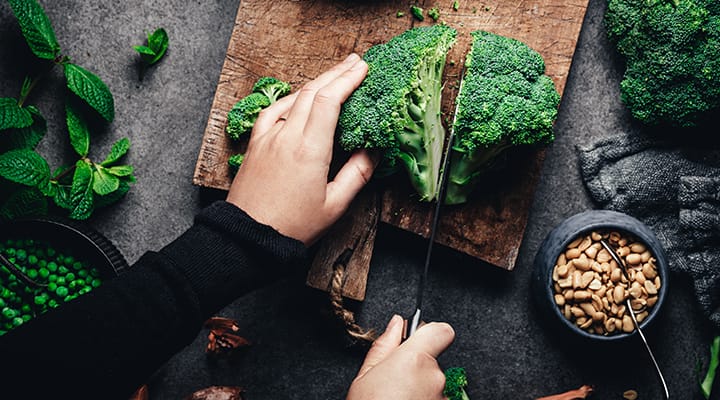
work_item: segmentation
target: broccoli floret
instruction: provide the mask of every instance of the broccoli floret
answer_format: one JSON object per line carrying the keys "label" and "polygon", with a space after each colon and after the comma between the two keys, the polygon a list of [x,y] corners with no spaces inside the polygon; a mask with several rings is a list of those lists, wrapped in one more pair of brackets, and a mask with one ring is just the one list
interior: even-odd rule
{"label": "broccoli floret", "polygon": [[457,98],[458,110],[454,125],[455,133],[445,204],[464,204],[476,185],[479,177],[501,153],[510,147],[524,145],[546,144],[554,140],[553,127],[560,98],[551,79],[544,74],[545,67],[543,57],[520,41],[483,31],[472,32],[473,40],[472,47],[466,58],[466,73]]}
{"label": "broccoli floret", "polygon": [[271,103],[268,97],[260,93],[252,93],[238,101],[228,113],[227,117],[228,123],[226,127],[226,131],[229,137],[234,140],[238,140],[243,135],[251,130],[261,110],[269,106]]}
{"label": "broccoli floret", "polygon": [[424,17],[423,13],[424,11],[421,7],[414,5],[410,7],[410,11],[413,16],[418,20],[420,21],[424,21]]}
{"label": "broccoli floret", "polygon": [[430,18],[432,18],[436,23],[440,17],[440,12],[438,7],[432,7],[434,8],[430,8],[427,13]]}
{"label": "broccoli floret", "polygon": [[235,154],[228,158],[228,164],[230,168],[232,174],[235,175],[244,160],[245,156],[244,154]]}
{"label": "broccoli floret", "polygon": [[338,123],[339,143],[348,151],[360,148],[376,148],[385,149],[384,171],[394,170],[396,165],[402,165],[409,173],[411,182],[423,201],[433,201],[437,195],[437,185],[445,133],[441,120],[441,105],[442,74],[446,59],[446,53],[455,42],[456,30],[444,25],[435,25],[411,29],[393,38],[389,42],[371,47],[363,57],[370,67],[364,81],[343,105]]}
{"label": "broccoli floret", "polygon": [[453,367],[445,370],[446,385],[443,393],[449,400],[469,400],[469,397],[466,392],[465,389],[468,383],[465,369],[460,367]]}
{"label": "broccoli floret", "polygon": [[262,93],[269,99],[271,104],[290,93],[291,89],[291,85],[290,84],[273,77],[261,77],[255,84],[252,89],[252,93]]}
{"label": "broccoli floret", "polygon": [[621,98],[636,119],[650,125],[668,125],[682,127],[695,127],[720,107],[720,3],[716,0],[683,0],[674,2],[670,0],[642,1],[630,0],[609,0],[605,21],[610,40],[616,44],[618,51],[626,58],[626,69],[621,85]]}

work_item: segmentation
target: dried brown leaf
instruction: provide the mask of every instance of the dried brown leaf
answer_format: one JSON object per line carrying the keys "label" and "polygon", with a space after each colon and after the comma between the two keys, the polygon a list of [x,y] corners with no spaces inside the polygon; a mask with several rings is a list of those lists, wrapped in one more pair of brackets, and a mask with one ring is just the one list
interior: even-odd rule
{"label": "dried brown leaf", "polygon": [[206,353],[217,355],[231,355],[237,348],[250,346],[252,342],[237,334],[239,327],[236,321],[227,318],[219,317],[212,317],[205,322],[204,326],[210,330],[208,337],[208,343],[206,349]]}
{"label": "dried brown leaf", "polygon": [[148,400],[149,398],[148,386],[146,385],[142,385],[144,386],[139,387],[135,393],[128,399],[130,400]]}
{"label": "dried brown leaf", "polygon": [[184,400],[242,400],[242,395],[243,389],[239,387],[221,386],[213,386],[196,391]]}

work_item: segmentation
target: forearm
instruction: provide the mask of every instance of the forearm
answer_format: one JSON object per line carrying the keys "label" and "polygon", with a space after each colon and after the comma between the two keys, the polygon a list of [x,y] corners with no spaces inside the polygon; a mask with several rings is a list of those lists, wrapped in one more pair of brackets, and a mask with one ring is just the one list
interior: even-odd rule
{"label": "forearm", "polygon": [[[41,392],[46,390],[57,396],[64,390],[77,394],[107,398],[109,394],[124,398],[147,379],[154,371],[196,337],[204,320],[239,296],[282,275],[286,269],[280,266],[302,256],[304,248],[300,242],[282,236],[270,228],[255,222],[237,208],[227,203],[217,203],[200,213],[193,227],[159,252],[148,252],[124,274],[107,282],[99,288],[38,318],[0,338],[0,353],[4,359],[2,375],[4,381],[11,382],[28,390]],[[42,375],[42,385],[37,385],[37,369],[46,367],[50,369]],[[82,382],[82,390],[71,383]]]}

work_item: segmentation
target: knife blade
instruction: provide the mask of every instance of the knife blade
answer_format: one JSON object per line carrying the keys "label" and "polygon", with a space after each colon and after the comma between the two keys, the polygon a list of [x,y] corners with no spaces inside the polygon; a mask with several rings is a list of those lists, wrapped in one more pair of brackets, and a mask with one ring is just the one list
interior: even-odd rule
{"label": "knife blade", "polygon": [[447,141],[447,145],[443,155],[438,186],[438,193],[437,202],[434,208],[423,271],[420,277],[417,293],[416,302],[416,310],[409,322],[406,319],[405,340],[414,334],[418,328],[421,321],[423,297],[424,292],[432,256],[432,252],[438,227],[440,215],[441,207],[444,201],[446,191],[448,171],[450,166],[451,154],[451,149],[454,141],[455,131],[454,127],[458,112],[459,104],[457,101],[457,96],[461,91],[466,69],[464,64],[459,74],[460,82],[456,97],[456,102],[452,122],[449,129],[449,133]]}

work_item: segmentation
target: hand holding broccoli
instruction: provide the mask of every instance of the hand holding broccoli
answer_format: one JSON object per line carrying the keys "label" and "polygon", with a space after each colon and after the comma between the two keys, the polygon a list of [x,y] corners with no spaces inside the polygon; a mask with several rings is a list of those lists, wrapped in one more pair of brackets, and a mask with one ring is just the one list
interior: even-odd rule
{"label": "hand holding broccoli", "polygon": [[258,222],[271,226],[284,235],[297,239],[308,245],[314,243],[324,231],[342,215],[356,194],[370,178],[374,170],[374,164],[366,151],[360,151],[353,154],[332,181],[328,181],[335,129],[341,105],[362,81],[367,72],[367,64],[354,53],[343,62],[305,85],[299,92],[282,98],[260,113],[254,125],[242,165],[233,182],[226,200],[241,208]]}

